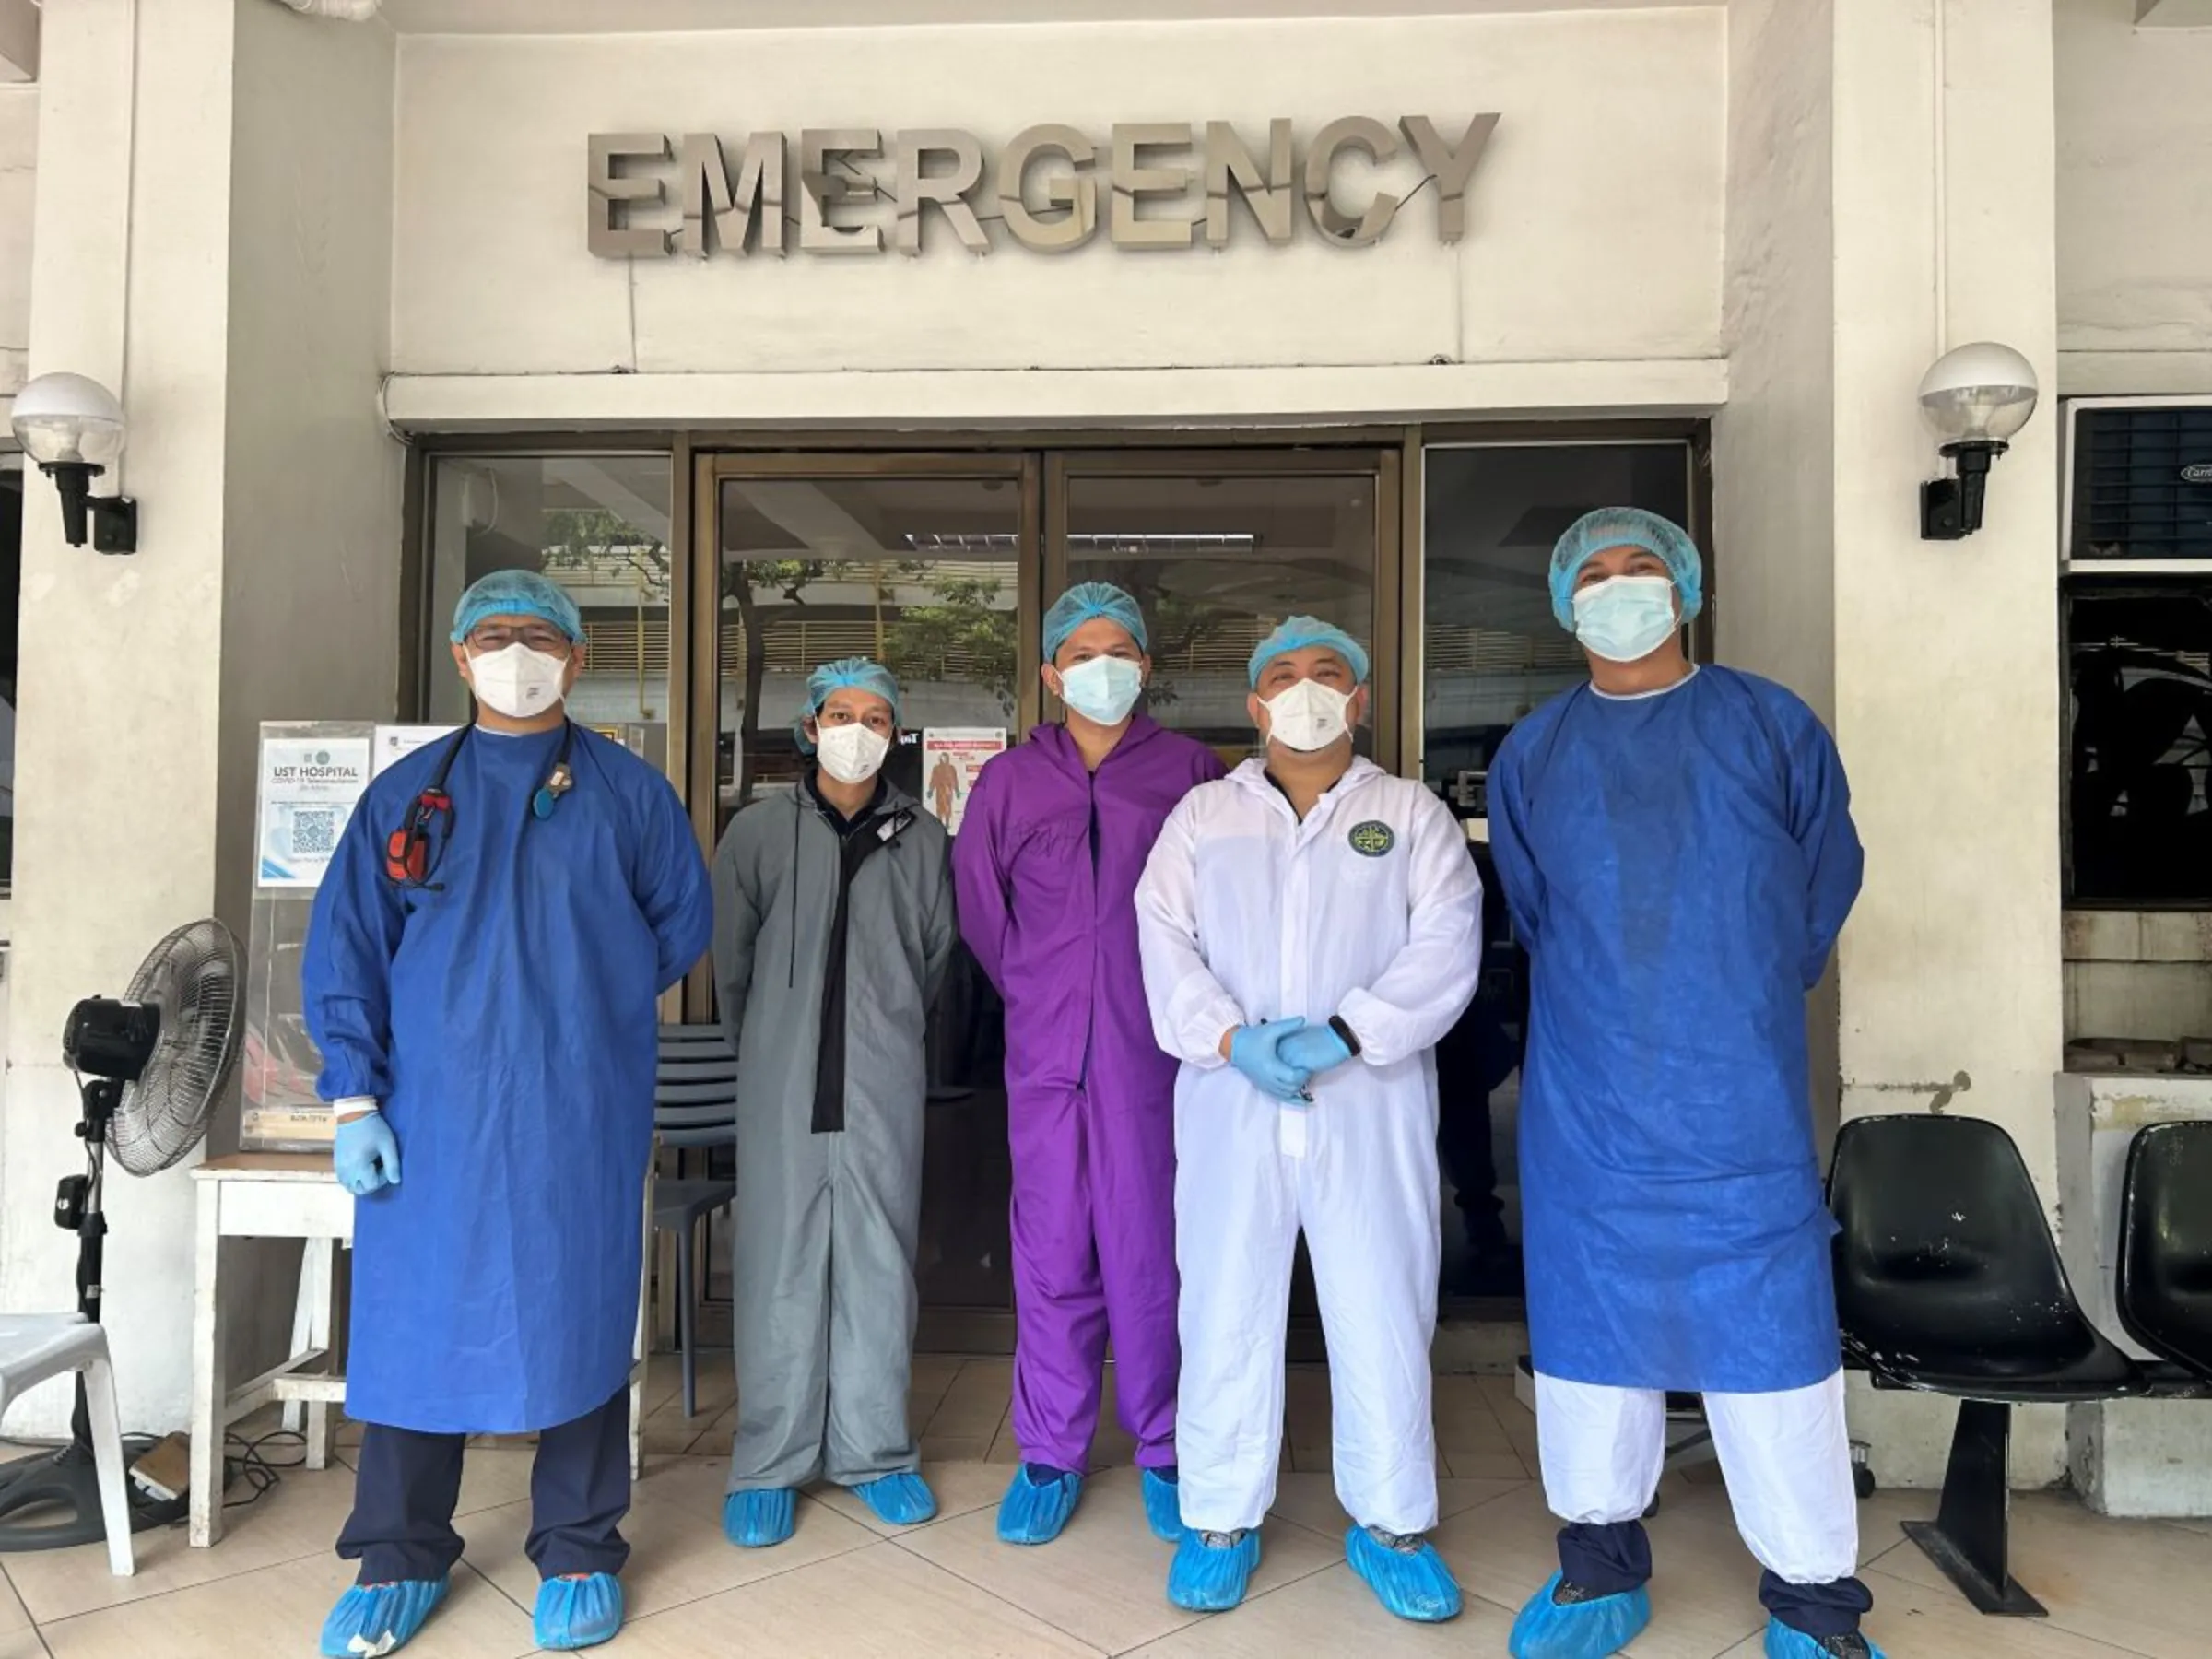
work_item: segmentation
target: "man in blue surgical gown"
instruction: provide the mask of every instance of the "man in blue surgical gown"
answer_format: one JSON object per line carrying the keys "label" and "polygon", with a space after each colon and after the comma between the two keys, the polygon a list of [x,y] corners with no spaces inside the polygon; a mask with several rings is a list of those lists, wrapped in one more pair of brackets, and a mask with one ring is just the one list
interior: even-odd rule
{"label": "man in blue surgical gown", "polygon": [[497,571],[462,595],[452,633],[454,660],[478,707],[476,723],[400,761],[373,782],[347,827],[317,896],[302,965],[306,1019],[324,1062],[319,1091],[335,1105],[335,1169],[358,1202],[347,1409],[364,1423],[354,1511],[337,1547],[360,1571],[323,1630],[324,1655],[386,1654],[406,1642],[441,1599],[463,1545],[453,1527],[466,1434],[537,1432],[528,1554],[541,1575],[535,1629],[540,1646],[572,1650],[609,1641],[621,1622],[622,1518],[629,1506],[628,1388],[640,1295],[643,1187],[652,1139],[658,997],[704,953],[712,928],[704,858],[667,781],[623,747],[571,723],[564,711],[584,649],[578,609],[557,585],[527,571]]}
{"label": "man in blue surgical gown", "polygon": [[1871,1600],[1855,1574],[1857,1538],[1825,1210],[1811,1124],[1805,1006],[1858,891],[1863,862],[1836,746],[1804,702],[1768,680],[1686,659],[1680,633],[1703,596],[1700,558],[1681,528],[1641,510],[1606,510],[1571,526],[1550,563],[1552,607],[1589,654],[1593,678],[1521,722],[1500,749],[1490,777],[1491,840],[1500,878],[1533,965],[1533,997],[1520,1120],[1524,1237],[1542,1471],[1559,1534],[1560,1571],[1528,1602],[1512,1634],[1516,1659],[1603,1659],[1629,1642],[1650,1618],[1651,1547],[1641,1524],[1663,1471],[1665,1391],[1700,1391],[1741,1533],[1762,1566],[1769,1659],[1865,1659],[1874,1652],[1857,1627]]}

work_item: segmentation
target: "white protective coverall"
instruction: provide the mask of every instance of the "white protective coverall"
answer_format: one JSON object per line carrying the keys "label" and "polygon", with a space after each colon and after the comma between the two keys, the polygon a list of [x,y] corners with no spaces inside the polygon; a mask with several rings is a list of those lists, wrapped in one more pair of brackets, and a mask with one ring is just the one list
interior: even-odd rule
{"label": "white protective coverall", "polygon": [[[1481,886],[1459,824],[1427,789],[1359,759],[1301,823],[1258,759],[1190,794],[1168,818],[1137,891],[1140,946],[1155,1035],[1182,1064],[1176,1088],[1176,1210],[1182,1354],[1176,1440],[1184,1525],[1215,1533],[1256,1528],[1274,1500],[1284,1412],[1285,1326],[1297,1234],[1305,1229],[1331,1359],[1335,1488],[1354,1521],[1405,1535],[1430,1531],[1437,1518],[1430,1357],[1440,1266],[1438,1105],[1432,1049],[1469,1004],[1479,974]],[[1312,1079],[1313,1105],[1286,1107],[1258,1091],[1219,1052],[1232,1028],[1298,1015],[1320,1026],[1339,1014],[1360,1043],[1359,1056]]]}

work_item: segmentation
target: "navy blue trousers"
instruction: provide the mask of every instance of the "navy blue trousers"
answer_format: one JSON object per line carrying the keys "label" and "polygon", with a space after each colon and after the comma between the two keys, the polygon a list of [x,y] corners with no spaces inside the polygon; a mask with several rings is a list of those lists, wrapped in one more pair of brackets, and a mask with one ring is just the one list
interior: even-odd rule
{"label": "navy blue trousers", "polygon": [[[1627,1594],[1651,1578],[1653,1564],[1648,1535],[1640,1521],[1605,1525],[1576,1523],[1561,1530],[1558,1539],[1562,1580],[1598,1596]],[[1818,1585],[1794,1585],[1769,1571],[1762,1573],[1759,1594],[1762,1604],[1773,1618],[1817,1640],[1857,1632],[1862,1616],[1872,1607],[1872,1597],[1864,1583],[1854,1577]]]}
{"label": "navy blue trousers", "polygon": [[[336,1545],[339,1558],[360,1562],[358,1583],[363,1585],[443,1578],[463,1555],[464,1541],[452,1525],[462,1477],[465,1436],[420,1432],[372,1424],[366,1426],[359,1458],[355,1506]],[[629,1551],[618,1528],[630,1504],[628,1388],[605,1406],[579,1419],[540,1432],[532,1476],[533,1519],[525,1552],[543,1579],[622,1571]]]}

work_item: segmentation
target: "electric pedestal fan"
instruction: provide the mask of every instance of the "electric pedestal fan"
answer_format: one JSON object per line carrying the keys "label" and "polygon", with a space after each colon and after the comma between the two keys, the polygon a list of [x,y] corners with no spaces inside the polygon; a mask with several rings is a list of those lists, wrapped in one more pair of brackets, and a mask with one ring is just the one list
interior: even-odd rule
{"label": "electric pedestal fan", "polygon": [[[63,1038],[65,1062],[78,1080],[82,1114],[75,1132],[86,1144],[87,1171],[61,1182],[55,1204],[55,1223],[78,1236],[78,1309],[92,1322],[100,1317],[104,1167],[109,1154],[132,1175],[152,1175],[175,1164],[197,1145],[237,1062],[241,1042],[241,954],[234,935],[211,918],[176,928],[147,955],[123,998],[79,1001],[67,1018]],[[0,1467],[0,1551],[46,1550],[96,1541],[104,1536],[82,1374],[77,1379],[72,1441],[59,1451]],[[171,1524],[183,1516],[186,1501],[149,1502],[130,1484],[133,1531]]]}

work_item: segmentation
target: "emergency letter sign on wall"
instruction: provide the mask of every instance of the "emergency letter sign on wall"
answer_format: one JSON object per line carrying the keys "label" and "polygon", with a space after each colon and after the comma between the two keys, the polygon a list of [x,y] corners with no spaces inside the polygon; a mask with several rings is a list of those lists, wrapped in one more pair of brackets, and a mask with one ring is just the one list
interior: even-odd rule
{"label": "emergency letter sign on wall", "polygon": [[1257,149],[1229,123],[1116,124],[1103,141],[1064,124],[1030,126],[993,154],[971,134],[955,129],[808,129],[798,134],[796,178],[791,178],[793,147],[783,133],[752,133],[735,147],[713,134],[592,134],[587,151],[587,247],[600,258],[784,253],[792,244],[809,254],[922,253],[928,218],[979,257],[994,249],[984,208],[1020,247],[1057,253],[1088,245],[1104,227],[1110,244],[1128,251],[1227,247],[1237,197],[1268,244],[1288,244],[1301,215],[1319,240],[1342,248],[1371,247],[1390,233],[1406,201],[1433,185],[1439,241],[1454,244],[1467,230],[1467,188],[1500,116],[1478,113],[1453,143],[1430,116],[1403,115],[1394,128],[1372,117],[1347,117],[1324,124],[1300,152],[1292,122],[1276,119]]}

